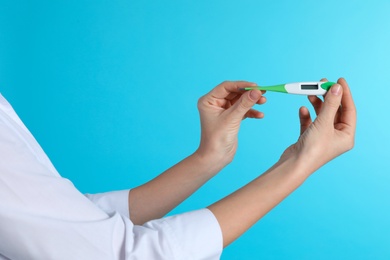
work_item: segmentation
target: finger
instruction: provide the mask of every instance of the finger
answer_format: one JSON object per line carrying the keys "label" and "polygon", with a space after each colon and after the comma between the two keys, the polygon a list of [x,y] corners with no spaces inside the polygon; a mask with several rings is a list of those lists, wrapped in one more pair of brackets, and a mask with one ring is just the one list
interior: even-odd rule
{"label": "finger", "polygon": [[266,97],[262,96],[261,97],[258,101],[257,104],[261,105],[262,104],[266,103],[267,100]]}
{"label": "finger", "polygon": [[299,110],[300,128],[300,134],[301,136],[312,123],[312,121],[309,110],[305,107],[301,107]]}
{"label": "finger", "polygon": [[[235,103],[240,99],[241,95],[237,95],[237,96],[227,102],[226,103],[224,107],[226,109],[230,108]],[[266,103],[266,98],[263,96],[261,96],[259,100],[255,103],[261,105],[265,103]]]}
{"label": "finger", "polygon": [[231,93],[224,98],[227,100],[232,100],[236,98],[236,97],[242,95],[239,93]]}
{"label": "finger", "polygon": [[250,109],[252,108],[254,104],[256,104],[261,97],[262,93],[258,90],[250,90],[242,95],[238,101],[229,109],[230,117],[231,115],[232,120],[242,120]]}
{"label": "finger", "polygon": [[[231,99],[229,99],[225,106],[226,110],[227,109],[232,106],[235,102],[240,99],[241,95],[239,94],[231,93],[231,95],[235,94],[234,98],[232,95]],[[266,98],[264,96],[260,96],[262,97],[255,103],[260,105],[266,103]],[[228,99],[228,98],[229,97],[225,98]],[[262,92],[263,94],[263,91]]]}
{"label": "finger", "polygon": [[328,92],[322,105],[322,109],[317,118],[323,120],[327,124],[331,124],[333,125],[336,114],[340,107],[343,90],[342,86],[340,84],[336,84],[332,86]]}
{"label": "finger", "polygon": [[338,81],[339,84],[342,85],[343,91],[343,93],[341,101],[341,113],[340,118],[341,122],[351,126],[354,127],[356,126],[356,109],[352,96],[350,89],[348,85],[348,84],[344,78],[340,78]]}
{"label": "finger", "polygon": [[264,113],[254,109],[250,109],[246,114],[244,118],[244,119],[247,118],[253,118],[260,119],[264,118]]}
{"label": "finger", "polygon": [[227,97],[232,93],[238,93],[243,92],[239,89],[246,87],[256,86],[256,84],[254,83],[249,82],[245,81],[225,81],[217,86],[209,92],[209,96],[210,95],[214,98],[220,99],[224,99]]}
{"label": "finger", "polygon": [[238,101],[236,100],[239,100],[241,96],[242,95],[236,95],[235,97],[230,100],[226,103],[225,108],[226,109],[230,108],[232,106],[234,106],[232,105]]}
{"label": "finger", "polygon": [[316,96],[311,95],[309,96],[308,97],[308,98],[314,109],[316,113],[317,116],[320,112],[322,107],[323,102],[320,98]]}
{"label": "finger", "polygon": [[[316,113],[317,116],[320,113],[323,101],[318,97],[313,95],[309,95],[308,98],[314,109]],[[325,78],[323,78],[319,81],[323,82],[327,82],[328,80]]]}

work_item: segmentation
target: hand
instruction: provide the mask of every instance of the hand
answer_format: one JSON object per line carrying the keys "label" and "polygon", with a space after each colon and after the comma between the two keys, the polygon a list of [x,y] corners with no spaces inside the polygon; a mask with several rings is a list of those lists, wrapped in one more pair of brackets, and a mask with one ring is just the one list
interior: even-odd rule
{"label": "hand", "polygon": [[266,101],[259,90],[241,91],[240,88],[247,87],[256,86],[256,84],[242,81],[240,82],[225,82],[216,87],[209,93],[199,99],[198,106],[201,120],[202,132],[200,145],[197,151],[180,162],[167,170],[152,180],[138,187],[132,189],[129,194],[129,210],[132,212],[130,216],[134,224],[142,224],[151,220],[161,218],[182,202],[223,168],[227,162],[231,161],[235,153],[237,145],[237,135],[241,121],[247,117],[260,118],[264,117],[263,113],[250,108],[256,103],[261,104]]}
{"label": "hand", "polygon": [[[320,98],[313,96],[309,96],[309,100],[313,106],[317,116],[316,120],[313,123],[307,107],[301,107],[299,111],[299,115],[301,127],[301,134],[298,142],[289,147],[284,153],[281,158],[281,161],[291,156],[297,156],[302,159],[308,168],[309,172],[313,172],[324,164],[343,153],[353,148],[356,125],[356,110],[349,87],[344,78],[338,80],[337,84],[333,85],[326,95],[323,102]],[[321,81],[327,81],[326,79]]]}
{"label": "hand", "polygon": [[197,153],[203,156],[209,156],[215,160],[221,161],[221,167],[223,167],[233,159],[237,148],[237,136],[241,122],[244,118],[263,118],[264,114],[252,108],[253,104],[262,104],[266,102],[266,98],[262,96],[262,92],[258,90],[243,91],[239,88],[256,86],[257,84],[243,81],[227,82],[229,81],[220,84],[207,94],[199,99],[198,104],[198,109],[200,113],[201,125],[201,141]]}

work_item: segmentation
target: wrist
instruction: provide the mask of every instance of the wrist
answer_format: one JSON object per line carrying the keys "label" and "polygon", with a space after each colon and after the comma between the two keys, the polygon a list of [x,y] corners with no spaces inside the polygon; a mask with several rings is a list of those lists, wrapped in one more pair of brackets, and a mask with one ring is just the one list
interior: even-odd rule
{"label": "wrist", "polygon": [[285,167],[291,174],[303,179],[305,179],[309,177],[312,173],[320,167],[317,167],[307,159],[311,157],[302,153],[292,153],[288,155],[290,156],[282,156],[278,162],[276,163],[274,167],[279,167],[277,166]]}
{"label": "wrist", "polygon": [[282,155],[278,163],[281,163],[287,161],[290,163],[293,163],[294,167],[299,168],[302,173],[308,176],[315,172],[318,169],[328,161],[327,157],[324,153],[322,148],[314,145],[308,146],[310,149],[303,147],[298,143],[293,145],[286,149],[286,150]]}
{"label": "wrist", "polygon": [[220,153],[216,151],[205,151],[199,148],[194,152],[192,156],[194,157],[197,163],[197,167],[200,166],[204,168],[205,168],[205,170],[211,174],[216,174],[221,170],[228,164],[229,164],[231,160],[224,156]]}

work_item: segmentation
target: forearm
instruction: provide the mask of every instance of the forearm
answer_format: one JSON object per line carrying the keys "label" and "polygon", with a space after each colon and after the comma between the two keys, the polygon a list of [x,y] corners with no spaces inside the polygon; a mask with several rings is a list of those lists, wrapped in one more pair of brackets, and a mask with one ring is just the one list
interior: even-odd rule
{"label": "forearm", "polygon": [[262,175],[234,193],[208,207],[216,217],[221,227],[223,235],[224,247],[228,245],[247,230],[268,212],[304,182],[310,174],[299,160],[290,158],[290,159],[278,163]]}
{"label": "forearm", "polygon": [[201,186],[216,174],[223,166],[211,160],[211,157],[204,157],[196,153],[194,153],[166,171],[154,179],[145,184],[131,190],[129,196],[129,201],[130,217],[134,224],[142,224],[150,220],[162,217],[178,205],[197,190]]}

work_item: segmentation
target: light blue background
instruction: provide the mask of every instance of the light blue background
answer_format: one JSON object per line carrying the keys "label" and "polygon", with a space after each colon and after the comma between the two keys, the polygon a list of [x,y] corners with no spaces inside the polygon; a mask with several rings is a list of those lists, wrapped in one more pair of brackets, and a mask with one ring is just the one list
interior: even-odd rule
{"label": "light blue background", "polygon": [[[358,124],[355,148],[322,168],[302,186],[238,240],[224,251],[222,259],[390,259],[389,239],[390,229],[389,117],[390,1],[384,1],[215,1],[101,1],[74,0],[70,1],[42,1],[0,0],[0,91],[11,103],[64,177],[70,178],[82,192],[99,192],[134,187],[147,181],[196,150],[199,140],[199,120],[196,105],[197,99],[223,80],[243,79],[263,84],[318,80],[323,77],[334,80],[343,75],[350,84],[358,110]],[[277,161],[283,150],[298,138],[299,126],[297,112],[300,105],[310,105],[305,97],[267,93],[268,103],[259,108],[267,116],[262,120],[247,120],[243,123],[239,138],[239,149],[234,162],[170,214],[205,207],[240,187],[263,172]]]}

